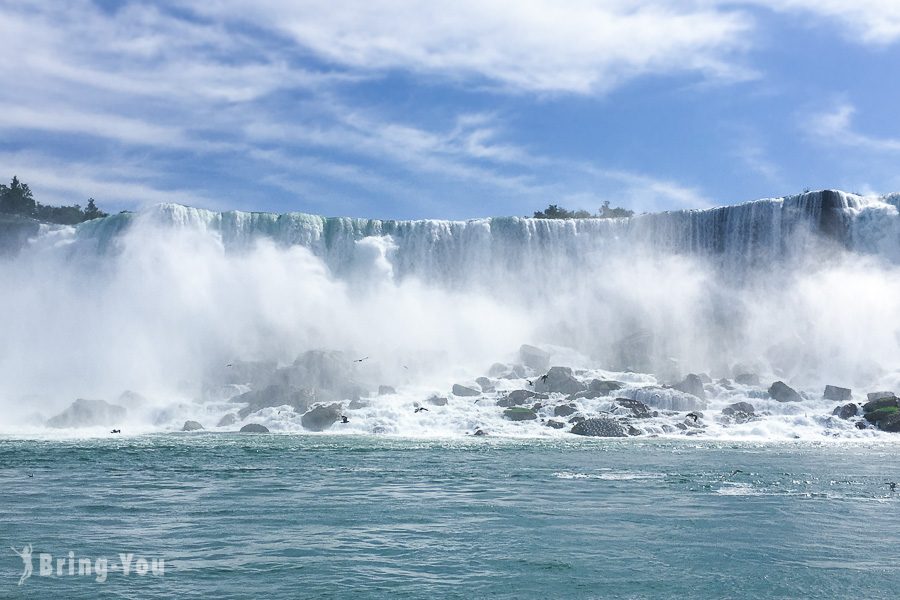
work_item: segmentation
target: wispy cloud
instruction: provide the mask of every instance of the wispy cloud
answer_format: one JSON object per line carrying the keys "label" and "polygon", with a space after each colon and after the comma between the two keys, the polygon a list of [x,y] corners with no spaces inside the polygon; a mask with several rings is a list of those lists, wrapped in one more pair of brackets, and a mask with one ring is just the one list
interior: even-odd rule
{"label": "wispy cloud", "polygon": [[831,109],[823,112],[817,113],[807,119],[805,129],[809,136],[829,144],[850,147],[854,147],[879,152],[900,152],[900,139],[867,135],[856,130],[853,125],[853,118],[856,112],[856,108],[848,102],[840,102]]}

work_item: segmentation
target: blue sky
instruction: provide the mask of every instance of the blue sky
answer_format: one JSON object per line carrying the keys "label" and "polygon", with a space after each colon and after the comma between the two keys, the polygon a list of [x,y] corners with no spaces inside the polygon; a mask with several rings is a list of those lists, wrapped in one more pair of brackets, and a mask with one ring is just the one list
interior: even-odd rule
{"label": "blue sky", "polygon": [[897,0],[564,0],[458,0],[451,2],[384,0],[226,0],[153,2],[0,0],[0,177],[20,176],[44,203],[83,203],[91,195],[107,210],[133,209],[163,201],[219,209],[290,211],[383,218],[454,218],[529,214],[551,203],[594,211],[605,200],[641,211],[697,208],[826,187],[872,194],[900,190],[900,5]]}

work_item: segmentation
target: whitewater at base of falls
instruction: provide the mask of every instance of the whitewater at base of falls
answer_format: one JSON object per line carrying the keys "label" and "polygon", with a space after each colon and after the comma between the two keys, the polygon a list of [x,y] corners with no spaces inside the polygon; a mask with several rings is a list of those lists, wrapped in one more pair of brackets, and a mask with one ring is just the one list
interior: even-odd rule
{"label": "whitewater at base of falls", "polygon": [[[705,210],[642,215],[627,219],[542,220],[510,217],[467,221],[389,221],[208,211],[170,204],[68,227],[29,223],[28,234],[0,232],[23,243],[0,257],[0,433],[39,435],[104,435],[119,425],[125,434],[180,429],[186,420],[198,421],[206,431],[236,431],[243,423],[261,423],[274,432],[306,432],[301,416],[317,404],[337,404],[349,423],[333,423],[325,432],[432,437],[473,435],[479,429],[492,436],[570,436],[574,417],[615,416],[630,434],[775,439],[845,439],[890,435],[831,415],[837,402],[821,400],[826,383],[853,389],[853,401],[864,403],[868,392],[900,389],[900,196],[869,197],[826,191]],[[497,403],[514,390],[529,390],[550,365],[571,367],[582,386],[596,379],[622,382],[622,389],[591,398],[554,394],[540,401],[533,419],[513,421]],[[62,413],[77,398],[105,401],[128,412],[111,412],[117,422],[48,429],[46,420]],[[517,366],[521,344],[533,344],[551,353],[549,364],[502,377],[490,373],[494,362]],[[705,402],[696,405],[667,388],[689,373],[709,373]],[[775,402],[765,390],[780,379],[806,394],[799,402]],[[644,418],[622,416],[616,397],[640,401],[658,414]],[[453,396],[451,386],[489,375],[490,381],[478,396]],[[720,411],[739,401],[754,405],[753,418],[735,420]],[[333,369],[301,363],[318,350],[341,357]],[[759,386],[719,381],[750,372],[760,376]],[[279,387],[254,405],[236,397]],[[250,410],[231,425],[216,427],[223,415]],[[553,411],[571,403],[575,412],[562,419]],[[427,404],[433,395],[448,399],[446,405]]]}

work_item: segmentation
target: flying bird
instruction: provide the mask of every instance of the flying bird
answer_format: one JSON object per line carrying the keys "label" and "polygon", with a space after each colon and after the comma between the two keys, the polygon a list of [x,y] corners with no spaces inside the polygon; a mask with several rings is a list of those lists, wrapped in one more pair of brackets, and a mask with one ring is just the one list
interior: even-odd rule
{"label": "flying bird", "polygon": [[413,411],[416,413],[418,413],[422,411],[428,411],[428,409],[424,407],[418,407]]}
{"label": "flying bird", "polygon": [[356,363],[360,363],[364,361],[369,359],[369,357],[367,356],[359,359],[356,359],[352,362]]}
{"label": "flying bird", "polygon": [[890,488],[890,490],[892,493],[896,491],[897,483],[895,482],[889,482],[885,485],[888,485]]}

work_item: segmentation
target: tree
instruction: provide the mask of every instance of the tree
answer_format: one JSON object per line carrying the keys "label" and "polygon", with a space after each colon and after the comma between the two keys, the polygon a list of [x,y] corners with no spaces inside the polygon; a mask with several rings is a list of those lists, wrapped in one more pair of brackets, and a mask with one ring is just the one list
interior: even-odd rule
{"label": "tree", "polygon": [[86,207],[84,210],[84,220],[90,220],[105,217],[109,214],[98,209],[93,198],[90,198]]}
{"label": "tree", "polygon": [[18,180],[17,176],[13,176],[10,186],[0,185],[0,212],[16,214],[27,216],[32,216],[35,211],[35,201],[32,193],[28,185],[22,183]]}
{"label": "tree", "polygon": [[619,207],[614,208],[610,206],[608,201],[604,201],[603,205],[597,215],[593,215],[587,211],[582,209],[571,211],[553,204],[549,205],[545,210],[534,212],[534,218],[547,219],[574,219],[597,218],[617,218],[630,217],[634,215],[634,211]]}
{"label": "tree", "polygon": [[604,201],[598,214],[598,218],[626,218],[634,216],[634,211],[620,207],[610,207],[609,201]]}

